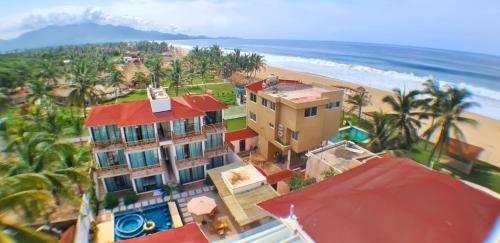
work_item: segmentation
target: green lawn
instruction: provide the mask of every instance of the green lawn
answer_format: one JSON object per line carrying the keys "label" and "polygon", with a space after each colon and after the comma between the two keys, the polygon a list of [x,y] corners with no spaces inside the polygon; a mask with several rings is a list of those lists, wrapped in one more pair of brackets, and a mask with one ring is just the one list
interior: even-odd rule
{"label": "green lawn", "polygon": [[227,120],[225,122],[227,131],[233,131],[240,130],[246,128],[246,117],[242,117],[240,118],[233,119]]}
{"label": "green lawn", "polygon": [[[189,94],[200,94],[205,93],[206,90],[211,90],[212,92],[212,96],[228,106],[235,105],[236,101],[234,87],[232,84],[225,83],[221,84],[212,84],[206,85],[206,89],[205,89],[200,86],[196,86],[188,87]],[[128,102],[138,100],[146,99],[147,97],[146,90],[142,90],[138,91],[135,91],[127,95],[118,98],[116,103]],[[179,88],[177,95],[174,88],[171,88],[167,90],[168,95],[173,97],[178,96],[186,95],[186,88]],[[104,103],[106,104],[111,104],[115,103],[115,100],[111,100]]]}

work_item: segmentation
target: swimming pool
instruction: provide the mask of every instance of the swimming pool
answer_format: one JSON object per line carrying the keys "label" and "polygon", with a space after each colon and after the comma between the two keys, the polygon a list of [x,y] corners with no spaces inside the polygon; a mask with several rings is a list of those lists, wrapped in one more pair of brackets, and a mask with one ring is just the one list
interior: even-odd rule
{"label": "swimming pool", "polygon": [[[138,210],[137,209],[124,212],[116,213],[114,215],[114,219],[115,241],[129,239],[143,236],[149,233],[168,230],[172,228],[172,222],[168,207],[166,203],[162,203],[142,208]],[[144,231],[143,226],[147,221],[153,221],[155,224],[155,230],[151,232]]]}
{"label": "swimming pool", "polygon": [[339,130],[339,134],[337,137],[330,139],[331,142],[336,143],[343,141],[346,135],[347,133],[349,137],[349,140],[351,140],[355,142],[366,142],[369,138],[369,134],[365,131],[359,128],[352,126],[347,126],[349,127],[344,127],[340,129]]}

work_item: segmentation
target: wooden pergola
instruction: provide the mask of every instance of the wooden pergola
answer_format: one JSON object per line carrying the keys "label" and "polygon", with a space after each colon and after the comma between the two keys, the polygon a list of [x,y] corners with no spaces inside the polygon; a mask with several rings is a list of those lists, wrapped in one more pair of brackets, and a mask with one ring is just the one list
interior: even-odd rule
{"label": "wooden pergola", "polygon": [[262,185],[259,187],[251,190],[233,194],[231,192],[223,181],[221,173],[233,169],[247,165],[241,162],[236,162],[231,164],[213,169],[212,169],[207,172],[214,185],[217,189],[219,195],[229,211],[231,215],[238,224],[240,228],[244,228],[270,216],[270,215],[255,204],[271,199],[278,196],[277,192],[270,186],[266,184]]}

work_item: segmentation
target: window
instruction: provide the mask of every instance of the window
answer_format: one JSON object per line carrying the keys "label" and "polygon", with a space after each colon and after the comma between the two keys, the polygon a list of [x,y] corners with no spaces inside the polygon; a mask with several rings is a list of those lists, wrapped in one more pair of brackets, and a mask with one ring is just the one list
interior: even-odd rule
{"label": "window", "polygon": [[116,150],[118,151],[98,152],[97,155],[100,167],[103,168],[119,165],[124,165],[126,164],[126,160],[124,152],[124,150]]}
{"label": "window", "polygon": [[129,154],[129,159],[132,169],[138,169],[149,166],[158,165],[159,163],[157,155],[156,150],[146,150],[148,151],[144,151],[132,153]]}
{"label": "window", "polygon": [[310,108],[306,108],[305,111],[304,117],[311,117],[317,115],[317,107],[312,107]]}
{"label": "window", "polygon": [[268,100],[264,98],[262,98],[261,101],[262,106],[267,107]]}
{"label": "window", "polygon": [[273,130],[274,128],[274,124],[270,123],[269,124],[269,128],[270,126]]}
{"label": "window", "polygon": [[340,101],[338,101],[334,103],[333,102],[329,103],[326,105],[326,109],[330,109],[337,108],[340,106]]}
{"label": "window", "polygon": [[257,98],[256,94],[252,93],[250,93],[250,100],[255,103],[256,103]]}
{"label": "window", "polygon": [[202,156],[202,149],[201,142],[194,142],[196,143],[183,144],[179,145],[175,145],[176,155],[177,160],[183,160],[193,158],[197,158]]}
{"label": "window", "polygon": [[250,112],[250,119],[255,122],[256,122],[257,118],[255,113]]}
{"label": "window", "polygon": [[119,176],[104,178],[104,183],[107,190],[107,192],[111,192],[124,190],[132,188],[130,177],[129,175],[122,175],[120,176]]}
{"label": "window", "polygon": [[209,150],[212,149],[220,148],[223,146],[223,142],[222,133],[218,133],[220,134],[211,134],[207,135],[207,139],[205,142],[205,149]]}
{"label": "window", "polygon": [[224,156],[216,156],[218,157],[213,157],[208,159],[209,163],[207,165],[207,169],[210,169],[219,167],[224,165]]}
{"label": "window", "polygon": [[191,182],[201,180],[205,178],[205,174],[204,176],[205,170],[203,164],[202,166],[194,167],[187,169],[179,170],[180,181],[181,183],[182,184]]}
{"label": "window", "polygon": [[299,132],[292,132],[292,139],[297,140],[299,139]]}
{"label": "window", "polygon": [[274,111],[276,110],[276,103],[271,101],[269,102],[270,104],[270,109]]}
{"label": "window", "polygon": [[136,186],[137,193],[140,193],[155,190],[161,188],[163,184],[162,177],[161,175],[153,175],[155,176],[151,176],[135,179],[134,178],[134,182]]}

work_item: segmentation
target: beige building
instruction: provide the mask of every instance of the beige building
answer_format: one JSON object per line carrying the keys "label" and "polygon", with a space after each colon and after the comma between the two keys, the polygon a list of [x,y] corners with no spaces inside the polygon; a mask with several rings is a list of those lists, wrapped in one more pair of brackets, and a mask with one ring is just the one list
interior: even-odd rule
{"label": "beige building", "polygon": [[247,126],[258,134],[258,151],[266,160],[273,160],[284,164],[287,168],[303,166],[306,159],[304,155],[308,150],[318,147],[329,139],[338,135],[339,123],[341,119],[343,90],[317,84],[306,84],[296,81],[280,79],[274,75],[264,80],[256,82],[246,86]]}

